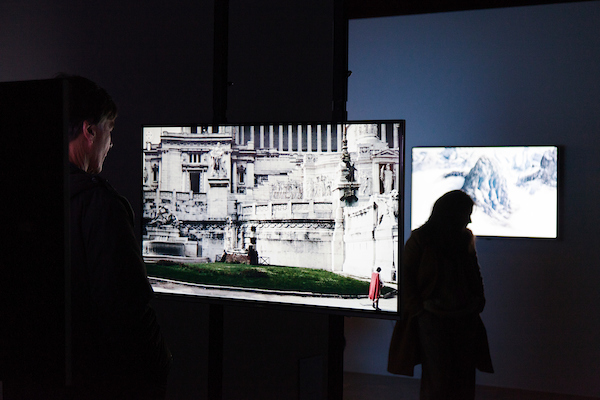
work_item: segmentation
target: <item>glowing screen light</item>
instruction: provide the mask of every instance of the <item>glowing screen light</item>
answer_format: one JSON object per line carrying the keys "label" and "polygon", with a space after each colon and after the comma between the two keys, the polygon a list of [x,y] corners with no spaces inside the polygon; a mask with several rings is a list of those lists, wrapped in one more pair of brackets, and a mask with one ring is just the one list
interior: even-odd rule
{"label": "glowing screen light", "polygon": [[411,217],[411,229],[415,229],[422,225],[428,218],[435,200],[448,191],[459,189],[464,191],[472,197],[476,204],[472,216],[472,222],[468,227],[478,236],[548,238],[556,238],[558,233],[558,149],[554,146],[506,146],[504,147],[413,147],[412,152]]}

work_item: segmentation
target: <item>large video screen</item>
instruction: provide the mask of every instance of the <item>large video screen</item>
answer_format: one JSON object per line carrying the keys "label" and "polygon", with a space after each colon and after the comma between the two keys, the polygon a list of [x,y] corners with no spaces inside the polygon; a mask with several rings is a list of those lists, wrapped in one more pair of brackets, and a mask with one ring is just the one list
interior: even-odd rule
{"label": "large video screen", "polygon": [[154,291],[229,299],[280,303],[396,314],[398,307],[399,242],[403,244],[400,201],[403,194],[404,168],[403,156],[404,120],[353,121],[342,124],[320,123],[302,123],[154,126],[143,126],[143,254]]}
{"label": "large video screen", "polygon": [[461,189],[471,196],[475,202],[471,225],[467,226],[478,236],[546,238],[556,238],[558,234],[558,148],[554,146],[506,146],[504,147],[413,147],[412,152],[411,197],[411,229],[416,229],[427,221],[434,203],[441,195],[451,190]]}

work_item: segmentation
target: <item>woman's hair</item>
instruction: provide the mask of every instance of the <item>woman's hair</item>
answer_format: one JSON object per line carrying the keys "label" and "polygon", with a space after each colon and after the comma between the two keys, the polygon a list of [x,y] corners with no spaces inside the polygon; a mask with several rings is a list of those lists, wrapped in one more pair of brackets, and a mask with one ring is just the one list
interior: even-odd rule
{"label": "woman's hair", "polygon": [[474,202],[470,196],[461,190],[453,190],[442,195],[434,204],[428,223],[439,225],[455,226],[466,213],[470,214],[474,205]]}
{"label": "woman's hair", "polygon": [[471,197],[461,190],[455,190],[447,193],[442,196],[435,202],[430,216],[427,222],[423,225],[422,229],[429,239],[431,244],[436,250],[446,254],[451,253],[459,253],[467,250],[474,242],[474,238],[472,234],[468,229],[464,229],[465,217],[470,215],[474,202]]}
{"label": "woman's hair", "polygon": [[81,133],[83,121],[87,121],[92,124],[97,124],[107,119],[113,119],[117,117],[118,111],[116,105],[108,93],[94,82],[81,76],[60,74],[56,78],[65,80],[67,84],[66,86],[69,115],[69,141],[76,139]]}

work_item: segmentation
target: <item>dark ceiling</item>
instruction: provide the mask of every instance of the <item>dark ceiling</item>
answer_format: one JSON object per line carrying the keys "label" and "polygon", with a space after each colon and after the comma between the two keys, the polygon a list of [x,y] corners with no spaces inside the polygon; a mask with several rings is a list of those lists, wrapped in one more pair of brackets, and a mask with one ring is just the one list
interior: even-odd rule
{"label": "dark ceiling", "polygon": [[442,12],[507,7],[524,6],[545,4],[577,2],[581,0],[501,0],[450,0],[446,1],[436,0],[343,0],[346,14],[349,19],[353,19],[402,15]]}

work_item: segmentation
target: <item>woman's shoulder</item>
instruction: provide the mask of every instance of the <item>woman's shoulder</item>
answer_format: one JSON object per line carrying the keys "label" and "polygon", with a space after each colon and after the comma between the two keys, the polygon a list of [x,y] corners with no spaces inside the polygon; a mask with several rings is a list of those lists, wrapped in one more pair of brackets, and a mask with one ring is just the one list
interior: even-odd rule
{"label": "woman's shoulder", "polygon": [[411,238],[416,241],[425,241],[429,239],[432,233],[432,232],[431,228],[427,225],[423,225],[411,232],[409,239],[410,240]]}
{"label": "woman's shoulder", "polygon": [[421,227],[412,231],[406,243],[406,247],[411,248],[425,248],[431,241],[430,233],[425,227]]}

